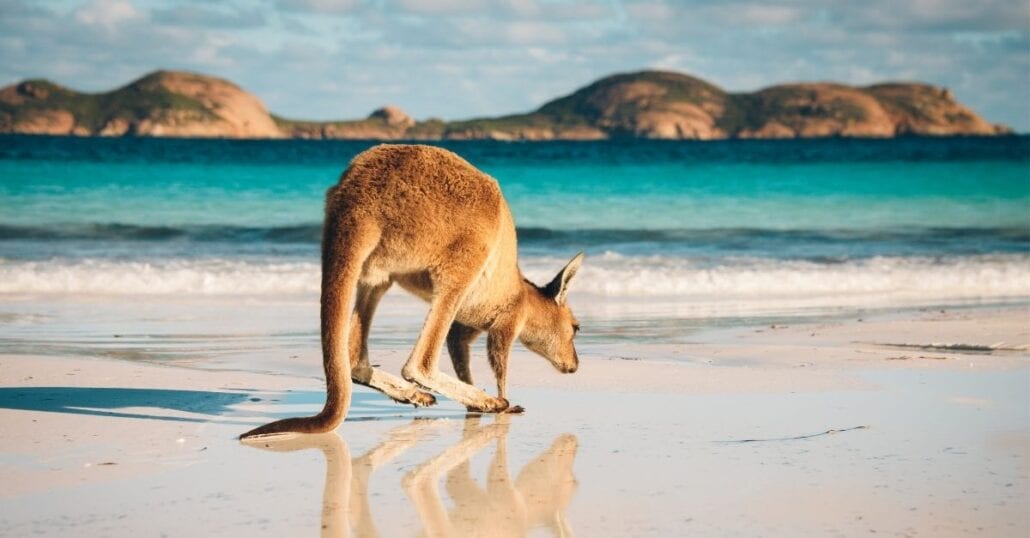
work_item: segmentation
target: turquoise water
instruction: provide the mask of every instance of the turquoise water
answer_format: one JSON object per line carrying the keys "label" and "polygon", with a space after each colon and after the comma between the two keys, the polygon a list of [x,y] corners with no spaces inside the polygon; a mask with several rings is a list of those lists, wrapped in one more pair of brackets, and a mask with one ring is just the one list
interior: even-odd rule
{"label": "turquoise water", "polygon": [[[450,143],[446,146],[498,179],[516,217],[526,271],[550,266],[585,249],[600,283],[586,289],[600,295],[679,294],[747,294],[768,285],[785,293],[896,293],[898,284],[922,274],[932,282],[931,296],[954,287],[962,297],[1022,296],[1030,251],[1030,137],[988,139],[806,140],[797,141],[508,143],[486,142]],[[0,275],[7,278],[0,291],[133,292],[156,289],[172,292],[235,293],[234,279],[257,279],[263,291],[311,290],[314,285],[285,275],[315,273],[323,195],[352,157],[373,143],[328,141],[220,141],[139,139],[89,139],[0,136]],[[141,271],[180,288],[148,285]]]}
{"label": "turquoise water", "polygon": [[[569,162],[521,160],[519,156],[485,158],[481,164],[467,151],[469,159],[499,180],[521,226],[550,228],[681,229],[746,228],[777,229],[888,229],[900,227],[1027,227],[1030,202],[1030,163],[1026,154],[984,159],[800,162],[794,160],[765,162],[652,162],[641,156],[634,161],[610,163],[582,157]],[[108,223],[181,226],[203,224],[253,226],[279,226],[318,223],[324,190],[334,182],[351,157],[369,144],[348,143],[334,163],[306,162],[305,156],[285,152],[279,162],[248,162],[245,155],[229,155],[201,163],[159,159],[128,162],[71,157],[11,158],[9,151],[0,162],[0,194],[4,212],[2,224],[34,225]],[[809,141],[783,141],[785,151]],[[258,142],[274,152],[282,142]],[[994,141],[999,144],[1021,144],[1022,138]],[[746,142],[728,150],[747,152]],[[597,151],[620,151],[616,147],[597,147]],[[97,145],[122,141],[96,140]]]}

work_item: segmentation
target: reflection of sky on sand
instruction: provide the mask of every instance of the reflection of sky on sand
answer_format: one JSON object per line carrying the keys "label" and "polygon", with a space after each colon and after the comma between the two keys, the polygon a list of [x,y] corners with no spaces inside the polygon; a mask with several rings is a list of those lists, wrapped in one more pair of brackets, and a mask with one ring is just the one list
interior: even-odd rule
{"label": "reflection of sky on sand", "polygon": [[[509,471],[507,439],[511,415],[502,415],[484,421],[480,416],[471,415],[464,420],[460,438],[449,446],[404,473],[401,486],[421,521],[421,536],[525,536],[531,529],[543,527],[556,536],[572,535],[565,512],[577,487],[572,468],[577,448],[576,437],[570,434],[559,435],[545,450],[523,466],[513,481]],[[418,419],[387,431],[381,442],[358,457],[351,458],[347,445],[337,433],[272,437],[245,443],[269,451],[286,452],[314,448],[322,451],[326,464],[322,503],[321,526],[323,536],[345,536],[350,529],[358,536],[380,536],[368,487],[377,469],[391,464],[400,455],[423,441],[435,430],[447,425],[441,421]],[[487,449],[492,442],[495,448],[481,485],[474,477],[471,459]]]}

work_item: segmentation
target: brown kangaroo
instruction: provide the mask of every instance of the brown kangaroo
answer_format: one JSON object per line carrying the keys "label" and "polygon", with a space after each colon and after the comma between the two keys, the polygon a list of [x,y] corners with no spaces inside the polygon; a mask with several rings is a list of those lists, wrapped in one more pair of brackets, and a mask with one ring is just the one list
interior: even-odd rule
{"label": "brown kangaroo", "polygon": [[[438,392],[478,412],[520,412],[506,400],[506,371],[511,346],[516,338],[563,373],[576,372],[579,360],[572,340],[580,326],[566,303],[568,285],[583,260],[582,252],[572,259],[549,284],[540,288],[524,278],[517,264],[516,230],[511,212],[496,181],[449,150],[423,145],[379,145],[356,156],[335,186],[327,191],[322,246],[321,336],[328,398],[321,412],[314,416],[279,420],[247,432],[240,437],[289,432],[317,433],[335,429],[346,415],[350,402],[351,380],[383,392],[397,401],[422,406],[434,405],[435,397],[419,388]],[[367,340],[370,323],[379,300],[394,282],[431,304],[425,323],[400,378],[372,367],[368,359]],[[470,344],[482,331],[487,333],[488,360],[497,379],[498,395],[495,399],[473,385],[468,365]],[[439,351],[445,339],[459,380],[439,372]],[[353,301],[353,315],[345,314]]]}

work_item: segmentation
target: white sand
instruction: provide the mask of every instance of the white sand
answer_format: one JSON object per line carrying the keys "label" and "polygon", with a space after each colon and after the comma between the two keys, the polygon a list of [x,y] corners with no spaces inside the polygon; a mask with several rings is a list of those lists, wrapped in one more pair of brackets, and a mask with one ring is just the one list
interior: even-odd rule
{"label": "white sand", "polygon": [[[1024,307],[894,312],[802,323],[794,316],[785,323],[684,333],[674,338],[583,339],[581,371],[565,376],[520,348],[512,360],[512,400],[528,409],[522,416],[469,418],[453,401],[422,411],[399,405],[365,389],[356,389],[351,414],[337,435],[312,436],[255,447],[238,443],[234,436],[265,420],[317,411],[323,398],[310,298],[252,299],[78,299],[57,301],[8,297],[0,312],[0,535],[306,535],[349,528],[356,534],[411,535],[523,535],[530,529],[586,535],[854,535],[861,534],[1026,536],[1030,531],[1030,361],[1030,312]],[[422,312],[401,303],[387,307],[374,328],[373,361],[398,372]],[[475,348],[476,380],[491,386],[481,348]]]}

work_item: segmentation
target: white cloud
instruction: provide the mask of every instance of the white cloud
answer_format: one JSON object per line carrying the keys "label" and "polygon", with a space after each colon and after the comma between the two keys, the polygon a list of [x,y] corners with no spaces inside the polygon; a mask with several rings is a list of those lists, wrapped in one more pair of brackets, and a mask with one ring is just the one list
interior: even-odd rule
{"label": "white cloud", "polygon": [[76,22],[86,25],[103,27],[109,33],[116,31],[125,22],[137,22],[145,18],[143,14],[130,2],[126,0],[92,0],[74,10],[74,18]]}

